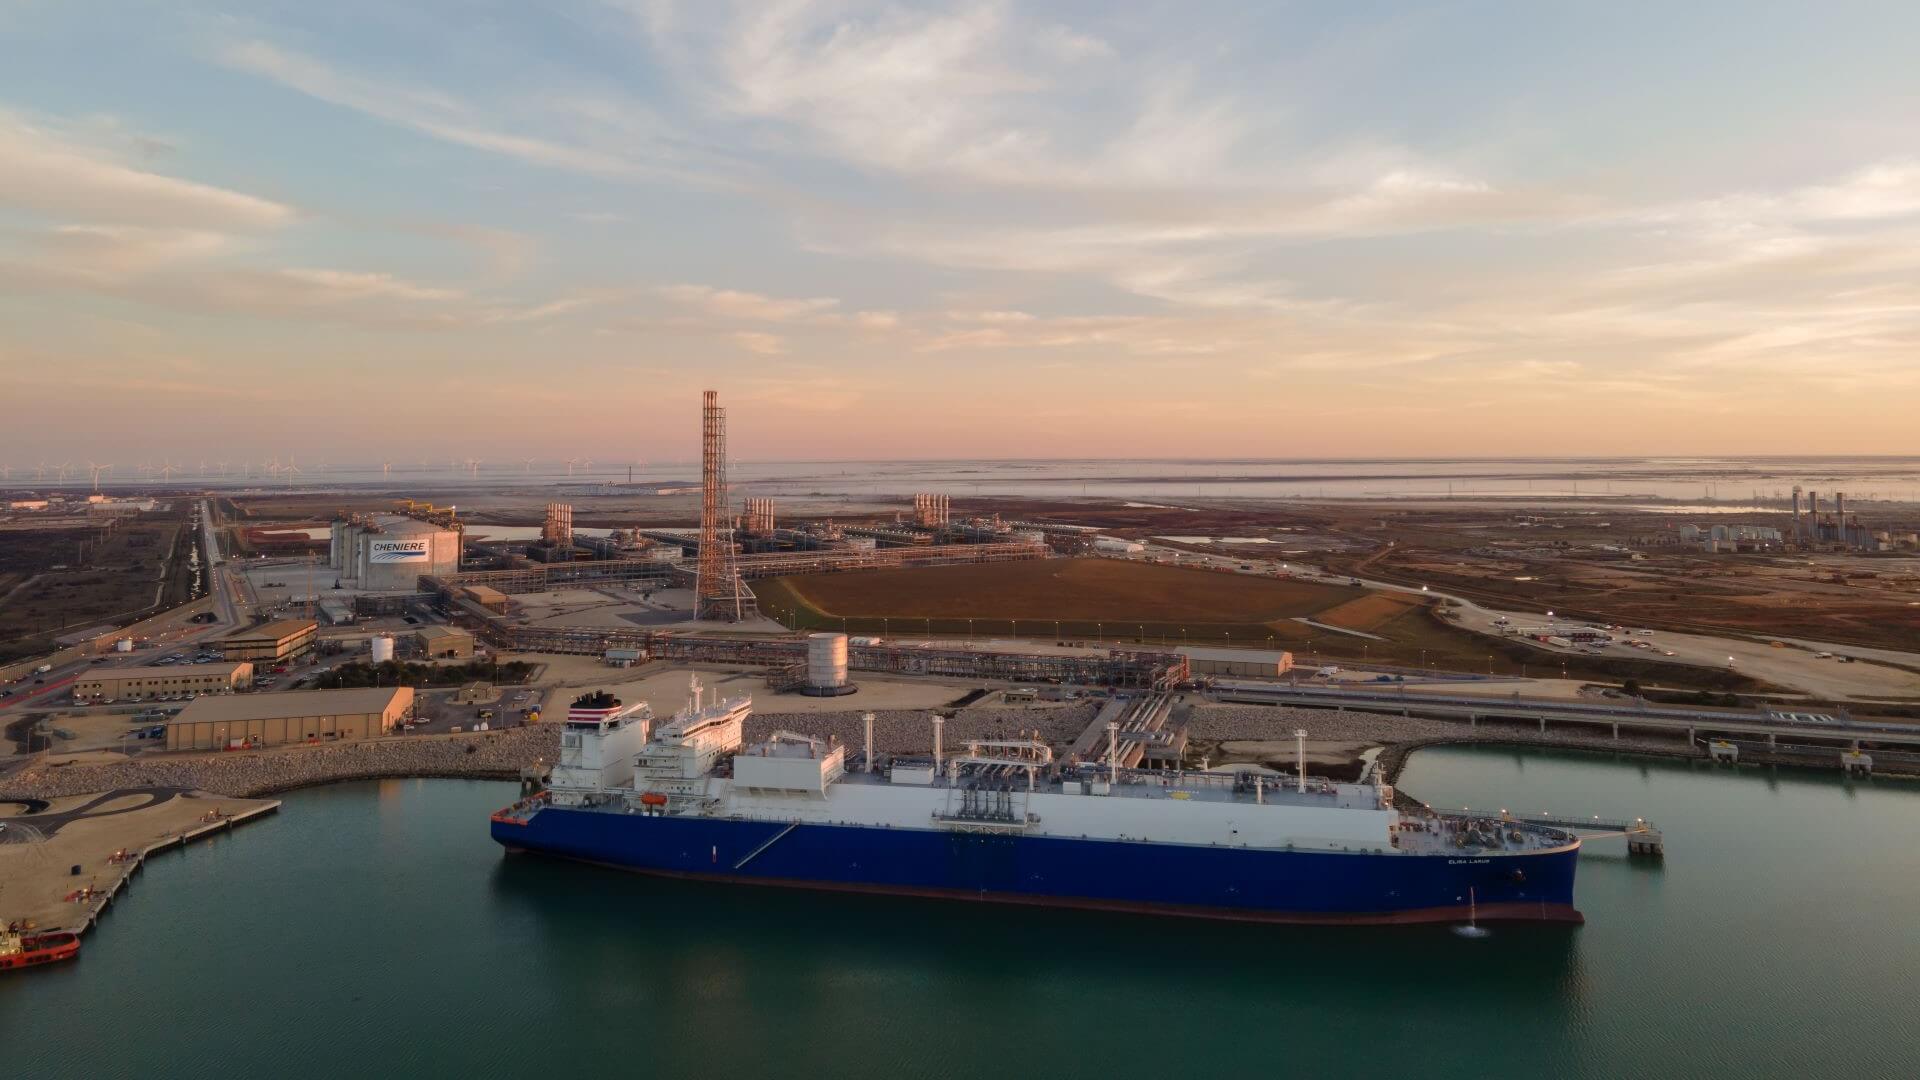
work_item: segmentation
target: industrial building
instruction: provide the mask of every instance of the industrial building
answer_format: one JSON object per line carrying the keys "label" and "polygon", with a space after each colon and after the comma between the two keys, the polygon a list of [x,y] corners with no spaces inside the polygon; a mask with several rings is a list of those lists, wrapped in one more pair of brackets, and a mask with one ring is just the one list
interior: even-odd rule
{"label": "industrial building", "polygon": [[76,701],[139,701],[215,693],[229,693],[251,683],[254,666],[246,661],[97,669],[76,678],[73,691]]}
{"label": "industrial building", "polygon": [[1795,542],[1805,548],[1872,551],[1890,548],[1892,544],[1863,525],[1848,512],[1845,492],[1833,492],[1830,513],[1823,513],[1819,491],[1806,491],[1806,509],[1802,513],[1802,489],[1797,485],[1793,490],[1792,532]]}
{"label": "industrial building", "polygon": [[414,691],[408,687],[295,691],[282,693],[200,698],[189,704],[166,725],[168,750],[225,749],[243,746],[270,746],[294,743],[366,739],[386,734],[408,717],[414,704]]}
{"label": "industrial building", "polygon": [[1190,673],[1196,675],[1222,675],[1246,677],[1275,678],[1285,675],[1293,669],[1293,658],[1291,652],[1243,649],[1183,646],[1178,649],[1187,657]]}
{"label": "industrial building", "polygon": [[305,656],[313,650],[317,636],[317,625],[313,620],[297,619],[283,619],[232,632],[218,642],[224,658],[229,661],[248,661],[258,663],[282,663]]}
{"label": "industrial building", "polygon": [[469,631],[452,626],[428,625],[417,630],[414,635],[416,644],[423,656],[432,659],[466,659],[473,657],[475,649],[474,638]]}
{"label": "industrial building", "polygon": [[334,596],[319,601],[317,606],[320,618],[329,625],[342,625],[354,623],[357,614],[349,601]]}
{"label": "industrial building", "polygon": [[482,585],[461,586],[460,591],[464,598],[483,608],[498,614],[507,614],[509,610],[509,600],[506,594],[496,589]]}
{"label": "industrial building", "polygon": [[329,565],[337,574],[342,586],[370,592],[415,592],[421,575],[444,575],[458,572],[463,533],[450,517],[437,519],[394,513],[344,516],[331,523]]}

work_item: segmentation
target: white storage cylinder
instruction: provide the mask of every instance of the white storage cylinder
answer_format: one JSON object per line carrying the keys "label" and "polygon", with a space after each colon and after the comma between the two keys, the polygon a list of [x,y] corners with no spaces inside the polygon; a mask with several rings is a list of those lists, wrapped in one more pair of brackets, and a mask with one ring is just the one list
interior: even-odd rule
{"label": "white storage cylinder", "polygon": [[807,682],[809,686],[827,688],[841,687],[847,683],[848,657],[848,637],[843,633],[815,633],[809,635],[807,651]]}

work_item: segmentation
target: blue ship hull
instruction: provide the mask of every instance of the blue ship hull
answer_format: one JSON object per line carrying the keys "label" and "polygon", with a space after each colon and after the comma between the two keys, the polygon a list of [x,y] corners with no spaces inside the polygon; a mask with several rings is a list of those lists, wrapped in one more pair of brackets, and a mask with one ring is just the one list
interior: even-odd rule
{"label": "blue ship hull", "polygon": [[545,806],[525,818],[496,814],[491,835],[511,851],[527,851],[655,874],[778,885],[1286,922],[1428,922],[1466,919],[1471,896],[1479,918],[1580,922],[1572,901],[1578,847],[1505,855],[1426,855],[1302,852],[923,830],[641,815]]}

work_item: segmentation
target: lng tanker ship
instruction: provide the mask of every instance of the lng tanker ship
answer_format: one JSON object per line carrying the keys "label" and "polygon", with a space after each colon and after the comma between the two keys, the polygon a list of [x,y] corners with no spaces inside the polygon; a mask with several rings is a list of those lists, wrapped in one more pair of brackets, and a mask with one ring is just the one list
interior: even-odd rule
{"label": "lng tanker ship", "polygon": [[687,707],[657,726],[646,704],[625,705],[603,693],[580,699],[563,723],[561,755],[547,789],[491,816],[492,836],[509,850],[540,853],[653,874],[719,881],[1269,921],[1383,923],[1493,919],[1580,921],[1572,892],[1580,842],[1572,833],[1519,821],[1396,810],[1391,788],[1381,783],[1336,783],[1321,778],[1120,768],[1111,745],[1106,763],[1062,763],[1037,739],[972,741],[950,756],[941,751],[937,725],[933,757],[875,759],[869,718],[866,753],[852,766],[845,746],[783,731],[749,747],[741,744],[750,698],[705,702],[696,678]]}

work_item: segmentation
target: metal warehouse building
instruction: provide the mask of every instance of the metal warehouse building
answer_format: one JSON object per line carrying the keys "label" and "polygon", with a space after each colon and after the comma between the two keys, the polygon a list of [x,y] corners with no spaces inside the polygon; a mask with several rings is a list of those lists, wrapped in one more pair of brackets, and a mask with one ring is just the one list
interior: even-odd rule
{"label": "metal warehouse building", "polygon": [[474,656],[475,644],[473,635],[464,629],[441,625],[427,625],[416,631],[415,640],[423,655],[433,659],[466,659]]}
{"label": "metal warehouse building", "polygon": [[1228,648],[1182,647],[1178,650],[1188,656],[1190,673],[1197,675],[1205,674],[1250,677],[1277,678],[1289,672],[1294,665],[1291,652]]}
{"label": "metal warehouse building", "polygon": [[282,619],[235,631],[217,642],[226,660],[270,663],[282,662],[303,656],[313,650],[317,636],[317,625],[313,620],[297,619]]}
{"label": "metal warehouse building", "polygon": [[207,663],[98,669],[82,675],[75,679],[73,693],[77,701],[145,700],[199,694],[230,692],[251,681],[253,665],[246,662]]}
{"label": "metal warehouse building", "polygon": [[334,520],[330,532],[329,566],[339,573],[342,584],[362,590],[380,592],[413,592],[421,575],[450,575],[458,572],[462,541],[461,531],[402,514],[379,514],[369,517]]}
{"label": "metal warehouse building", "polygon": [[188,705],[167,724],[167,749],[172,750],[221,749],[242,745],[272,746],[293,743],[366,739],[386,734],[409,715],[414,703],[414,691],[408,687],[362,689],[316,690],[199,698]]}

